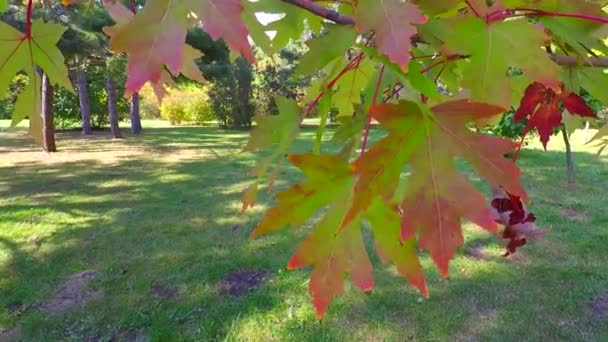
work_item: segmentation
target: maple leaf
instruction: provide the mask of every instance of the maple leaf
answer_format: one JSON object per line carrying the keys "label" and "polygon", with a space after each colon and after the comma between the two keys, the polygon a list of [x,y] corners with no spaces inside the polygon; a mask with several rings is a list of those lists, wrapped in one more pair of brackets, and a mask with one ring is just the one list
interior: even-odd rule
{"label": "maple leaf", "polygon": [[413,171],[407,178],[408,186],[400,205],[402,212],[402,224],[401,235],[403,242],[417,236],[420,247],[428,249],[443,274],[447,275],[449,260],[453,257],[455,248],[462,244],[461,219],[465,218],[490,231],[496,231],[497,227],[481,193],[466,180],[454,167],[454,158],[461,157],[468,161],[491,186],[502,186],[523,198],[527,198],[524,190],[519,181],[520,171],[512,162],[504,158],[504,154],[515,149],[518,145],[509,140],[473,133],[466,127],[466,123],[474,120],[499,114],[504,110],[500,107],[460,100],[443,103],[431,108],[429,113],[416,103],[403,101],[398,104],[385,104],[373,106],[369,112],[390,133],[354,162],[355,171],[358,177],[355,187],[356,196],[342,224],[347,224],[361,212],[367,209],[374,197],[391,198],[394,194],[403,166],[408,163]]}
{"label": "maple leaf", "polygon": [[553,133],[554,128],[560,126],[562,122],[562,112],[560,108],[560,101],[570,113],[578,115],[582,117],[596,117],[595,113],[585,102],[581,97],[572,92],[565,92],[563,86],[557,92],[551,88],[547,88],[543,84],[535,82],[529,85],[524,94],[521,100],[519,108],[515,111],[514,120],[519,122],[528,117],[528,122],[525,128],[526,132],[532,128],[538,128],[541,141],[545,149],[550,137]]}
{"label": "maple leaf", "polygon": [[318,155],[312,154],[305,154],[301,155],[289,155],[288,159],[296,166],[301,169],[308,179],[276,195],[277,205],[267,211],[252,233],[252,236],[257,236],[278,230],[288,225],[296,226],[306,221],[316,210],[329,204],[336,200],[341,201],[350,190],[354,181],[352,168],[339,157],[325,154]]}
{"label": "maple leaf", "polygon": [[342,294],[344,289],[344,274],[349,273],[354,284],[363,291],[368,292],[373,288],[372,265],[368,258],[362,237],[360,223],[359,221],[354,221],[348,226],[338,232],[337,228],[346,209],[346,201],[337,201],[330,207],[325,215],[291,258],[288,265],[288,269],[295,269],[314,264],[310,279],[309,288],[312,295],[312,300],[316,310],[317,316],[322,317],[335,296]]}
{"label": "maple leaf", "polygon": [[600,148],[598,151],[598,155],[602,153],[608,146],[608,123],[598,130],[598,131],[592,138],[589,142],[597,142],[597,144]]}
{"label": "maple leaf", "polygon": [[240,0],[198,0],[190,2],[193,10],[202,21],[204,30],[215,40],[222,38],[231,49],[239,53],[251,63],[255,65],[255,58],[251,47],[248,40],[248,30],[241,18],[244,8]]}
{"label": "maple leaf", "polygon": [[362,103],[362,92],[374,81],[373,76],[375,73],[375,63],[369,59],[364,59],[359,64],[357,68],[344,74],[333,86],[337,89],[332,98],[333,104],[338,110],[338,116],[352,116],[355,110],[354,107]]}
{"label": "maple leaf", "polygon": [[247,5],[248,11],[252,11],[258,13],[269,13],[282,16],[280,18],[266,25],[266,29],[277,32],[272,40],[272,46],[269,53],[277,53],[291,41],[299,41],[308,28],[315,33],[320,33],[323,22],[323,18],[280,0],[260,0]]}
{"label": "maple leaf", "polygon": [[47,75],[52,83],[73,92],[72,84],[68,77],[68,72],[62,55],[56,45],[67,28],[60,25],[36,20],[32,22],[30,33],[23,33],[0,21],[0,96],[5,94],[11,82],[16,74],[22,71],[28,75],[29,83],[18,97],[12,119],[12,126],[16,125],[26,117],[30,118],[30,133],[38,143],[42,143],[41,102],[41,78],[36,69],[37,66]]}
{"label": "maple leaf", "polygon": [[[352,197],[354,177],[353,169],[340,156],[305,154],[301,155],[289,155],[289,160],[304,172],[307,177],[304,181],[277,195],[278,204],[268,211],[251,235],[255,236],[274,231],[288,225],[300,225],[318,209],[328,205],[328,210],[312,232],[293,255],[288,265],[289,270],[310,265],[314,265],[309,287],[318,316],[322,316],[334,297],[343,293],[344,285],[343,274],[349,272],[354,284],[363,291],[370,292],[373,286],[372,266],[368,258],[361,236],[360,217],[354,219],[346,226],[338,230],[349,203],[343,199]],[[378,201],[363,214],[371,224],[378,253],[384,263],[393,261],[402,274],[427,297],[428,293],[420,264],[416,255],[416,244],[414,239],[401,243],[399,237],[400,220],[397,212]]]}
{"label": "maple leaf", "polygon": [[453,11],[456,12],[455,10],[466,7],[466,4],[462,4],[461,0],[436,0],[432,1],[418,0],[411,1],[416,4],[426,14],[434,16],[441,14],[446,14]]}
{"label": "maple leaf", "polygon": [[492,213],[497,223],[501,224],[505,227],[502,235],[504,239],[509,239],[504,256],[507,256],[516,252],[517,248],[527,244],[527,238],[537,238],[542,235],[542,231],[538,230],[535,225],[536,218],[534,214],[530,213],[524,204],[518,196],[508,193],[501,189],[495,189],[493,198],[491,202]]}
{"label": "maple leaf", "polygon": [[128,97],[142,88],[147,82],[151,82],[159,101],[165,96],[165,87],[172,84],[171,76],[165,71],[165,66],[175,77],[181,73],[190,78],[199,82],[204,81],[203,77],[194,60],[202,57],[202,53],[184,43],[187,29],[186,23],[183,19],[187,13],[187,8],[182,4],[167,0],[151,0],[136,16],[127,8],[118,2],[104,1],[104,6],[116,24],[111,27],[104,28],[104,32],[111,37],[110,46],[115,52],[126,52],[128,57],[128,75],[125,87],[125,96]]}
{"label": "maple leaf", "polygon": [[401,238],[400,229],[400,218],[399,214],[395,209],[390,207],[382,200],[376,198],[372,203],[364,215],[370,223],[374,238],[376,250],[382,262],[387,263],[391,261],[394,262],[399,273],[403,275],[409,282],[419,290],[424,298],[428,298],[428,291],[420,263],[416,253],[416,240],[414,237],[404,240]]}
{"label": "maple leaf", "polygon": [[[255,204],[257,194],[258,186],[262,178],[266,175],[269,168],[274,165],[274,173],[277,173],[280,166],[280,162],[276,162],[278,158],[284,155],[288,148],[299,133],[299,109],[295,101],[282,97],[276,97],[275,102],[279,110],[279,115],[257,115],[252,119],[257,123],[251,133],[250,138],[243,151],[254,152],[274,146],[276,147],[271,155],[267,157],[259,159],[255,167],[250,173],[258,178],[256,182],[249,186],[245,192],[242,203],[243,205],[243,211]],[[271,185],[273,180],[271,177]]]}
{"label": "maple leaf", "polygon": [[341,26],[333,25],[328,28],[328,33],[320,38],[312,40],[308,43],[309,51],[301,58],[299,63],[294,72],[294,77],[297,77],[315,72],[324,67],[335,59],[344,55],[346,49],[352,46],[357,34],[350,26]]}
{"label": "maple leaf", "polygon": [[462,55],[470,55],[470,62],[463,65],[463,82],[470,90],[472,100],[482,101],[507,107],[511,106],[511,77],[506,73],[510,67],[517,67],[524,71],[524,75],[529,79],[551,86],[556,85],[559,68],[541,48],[544,44],[544,33],[525,20],[512,20],[494,23],[488,25],[482,20],[471,16],[455,23],[452,29],[442,34],[448,51]]}
{"label": "maple leaf", "polygon": [[411,3],[398,0],[359,0],[354,10],[354,14],[357,30],[362,33],[374,31],[376,45],[380,51],[388,56],[391,61],[406,69],[410,58],[411,41],[410,40],[417,32],[416,25],[424,24],[427,20],[417,6]]}

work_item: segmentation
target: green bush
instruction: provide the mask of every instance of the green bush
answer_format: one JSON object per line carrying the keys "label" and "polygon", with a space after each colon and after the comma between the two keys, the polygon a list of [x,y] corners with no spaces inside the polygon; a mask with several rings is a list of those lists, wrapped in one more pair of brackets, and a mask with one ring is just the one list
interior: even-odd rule
{"label": "green bush", "polygon": [[212,121],[214,117],[208,94],[208,88],[200,86],[189,86],[176,89],[172,89],[164,99],[160,108],[160,117],[169,121],[173,125],[185,123],[193,123],[200,124]]}
{"label": "green bush", "polygon": [[212,106],[214,115],[221,127],[226,128],[246,128],[251,127],[252,122],[252,118],[255,113],[255,107],[253,103],[253,93],[252,82],[253,74],[251,65],[242,58],[237,58],[234,64],[223,64],[224,71],[213,79],[213,85],[210,92]]}
{"label": "green bush", "polygon": [[160,119],[161,115],[160,106],[157,99],[152,87],[148,83],[139,91],[140,99],[140,114],[141,118],[146,119]]}
{"label": "green bush", "polygon": [[[100,128],[108,125],[108,103],[106,88],[106,69],[101,67],[90,67],[87,71],[87,79],[91,117],[91,124],[93,128]],[[60,87],[55,87],[54,98],[54,105],[55,125],[59,128],[79,127],[81,123],[81,115],[80,106],[77,94],[66,90]],[[124,88],[123,83],[116,82],[117,88],[117,103],[119,115],[119,120],[123,120],[128,116],[129,110],[129,102],[124,96]]]}
{"label": "green bush", "polygon": [[17,75],[10,84],[7,92],[4,98],[0,99],[0,119],[11,119],[13,114],[14,104],[18,96],[23,90],[28,83],[28,77],[24,75]]}

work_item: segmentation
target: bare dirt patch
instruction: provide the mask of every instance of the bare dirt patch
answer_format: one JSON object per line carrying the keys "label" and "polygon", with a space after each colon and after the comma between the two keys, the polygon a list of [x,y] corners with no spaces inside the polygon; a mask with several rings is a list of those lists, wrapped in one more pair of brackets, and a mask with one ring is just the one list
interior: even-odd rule
{"label": "bare dirt patch", "polygon": [[589,307],[591,311],[592,317],[597,320],[602,320],[608,318],[608,295],[598,295],[592,299],[589,303]]}
{"label": "bare dirt patch", "polygon": [[240,269],[235,271],[228,273],[219,281],[218,285],[221,293],[225,295],[229,295],[237,297],[245,294],[258,288],[262,282],[269,278],[269,273],[266,271],[258,269]]}
{"label": "bare dirt patch", "polygon": [[456,341],[463,341],[472,342],[483,341],[480,335],[483,331],[493,327],[496,323],[496,320],[498,316],[498,311],[493,308],[485,308],[487,309],[476,310],[472,313],[468,320],[463,327],[462,331],[453,339]]}
{"label": "bare dirt patch", "polygon": [[465,249],[464,254],[468,257],[476,260],[483,261],[487,261],[491,258],[490,257],[487,250],[484,246],[476,244],[472,246]]}
{"label": "bare dirt patch", "polygon": [[589,217],[584,213],[571,209],[562,207],[559,211],[561,215],[565,217],[576,221],[583,222],[587,222],[589,221]]}
{"label": "bare dirt patch", "polygon": [[121,331],[120,332],[114,335],[110,338],[109,342],[141,342],[148,341],[148,340],[144,334],[139,330],[135,329],[129,329]]}
{"label": "bare dirt patch", "polygon": [[506,259],[510,262],[514,264],[523,265],[528,265],[530,262],[530,258],[527,256],[522,252],[518,250],[517,252],[506,257]]}
{"label": "bare dirt patch", "polygon": [[179,298],[179,293],[177,288],[172,286],[169,286],[157,283],[153,283],[150,289],[150,292],[154,297],[167,300],[175,300]]}
{"label": "bare dirt patch", "polygon": [[88,286],[91,281],[97,277],[98,273],[94,271],[84,271],[73,275],[64,282],[56,291],[52,298],[49,299],[38,304],[37,307],[44,311],[52,313],[61,312],[82,306],[93,300],[101,297],[101,294],[97,291],[88,289]]}

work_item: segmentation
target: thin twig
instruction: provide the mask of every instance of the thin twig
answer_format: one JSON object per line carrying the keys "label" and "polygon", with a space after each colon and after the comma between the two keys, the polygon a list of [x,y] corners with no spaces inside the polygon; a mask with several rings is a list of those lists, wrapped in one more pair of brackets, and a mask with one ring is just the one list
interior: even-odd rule
{"label": "thin twig", "polygon": [[[384,72],[384,64],[382,64],[380,68],[373,96],[372,101],[370,108],[376,105],[380,87],[381,85]],[[364,134],[361,150],[361,155],[365,152],[368,140],[370,128],[371,128],[371,124],[372,118],[371,113],[368,113],[368,115],[365,129]],[[369,112],[372,110],[368,111]]]}

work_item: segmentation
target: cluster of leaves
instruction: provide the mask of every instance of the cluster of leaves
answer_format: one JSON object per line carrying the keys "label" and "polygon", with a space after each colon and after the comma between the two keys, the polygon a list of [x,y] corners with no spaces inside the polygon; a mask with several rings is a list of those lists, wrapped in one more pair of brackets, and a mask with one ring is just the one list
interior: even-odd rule
{"label": "cluster of leaves", "polygon": [[[259,184],[269,178],[272,183],[284,154],[307,178],[277,195],[277,205],[268,211],[254,231],[255,236],[307,222],[319,209],[325,214],[291,259],[289,268],[313,265],[310,288],[318,315],[323,315],[333,298],[344,290],[344,273],[348,273],[356,286],[367,292],[373,287],[372,268],[362,241],[362,222],[367,223],[373,233],[376,250],[382,261],[395,263],[399,272],[426,297],[428,293],[417,249],[427,250],[443,275],[447,276],[450,261],[463,241],[461,222],[466,219],[489,231],[500,233],[500,222],[511,253],[532,233],[513,226],[534,222],[522,203],[529,200],[520,182],[520,169],[504,155],[521,146],[508,139],[476,133],[470,126],[483,127],[512,106],[519,107],[516,118],[528,116],[526,131],[537,127],[545,144],[548,130],[562,123],[562,105],[572,114],[591,116],[595,115],[577,95],[581,87],[605,104],[608,75],[590,66],[605,65],[604,23],[608,22],[600,1],[472,0],[352,0],[330,1],[288,0],[207,0],[187,1],[148,0],[137,14],[117,1],[105,0],[103,4],[116,25],[104,28],[114,52],[127,54],[126,95],[136,92],[148,82],[161,100],[180,75],[202,83],[203,77],[195,62],[203,55],[185,42],[189,27],[200,24],[212,39],[223,39],[232,52],[255,64],[254,46],[270,56],[309,30],[315,36],[295,71],[295,77],[317,75],[303,99],[307,103],[303,112],[295,101],[280,97],[274,99],[280,115],[254,117],[257,124],[245,149],[251,151],[274,147],[274,153],[262,158],[250,174],[257,178],[244,194],[243,209],[254,205]],[[16,120],[39,112],[39,78],[35,67],[41,67],[55,83],[71,88],[62,58],[55,46],[64,29],[58,25],[32,20],[28,13],[25,33],[0,24],[0,94],[16,73],[24,71],[31,79],[15,105]],[[316,108],[322,121],[311,154],[289,154],[291,142],[298,136],[300,121]],[[455,168],[455,160],[464,160],[493,188],[504,192],[489,201]],[[337,153],[323,153],[322,139],[325,123],[333,107],[343,125],[332,138],[345,146]],[[244,82],[224,87],[216,96],[234,99],[235,109],[242,110],[251,104],[238,100],[252,89]],[[369,128],[375,119],[387,134],[367,149]],[[259,20],[259,13],[279,14],[278,19],[264,26]],[[251,70],[243,65],[235,79],[251,80]],[[248,119],[239,117],[241,124],[249,125]],[[608,128],[604,128],[597,135],[603,138]],[[355,154],[362,138],[360,153]]]}

